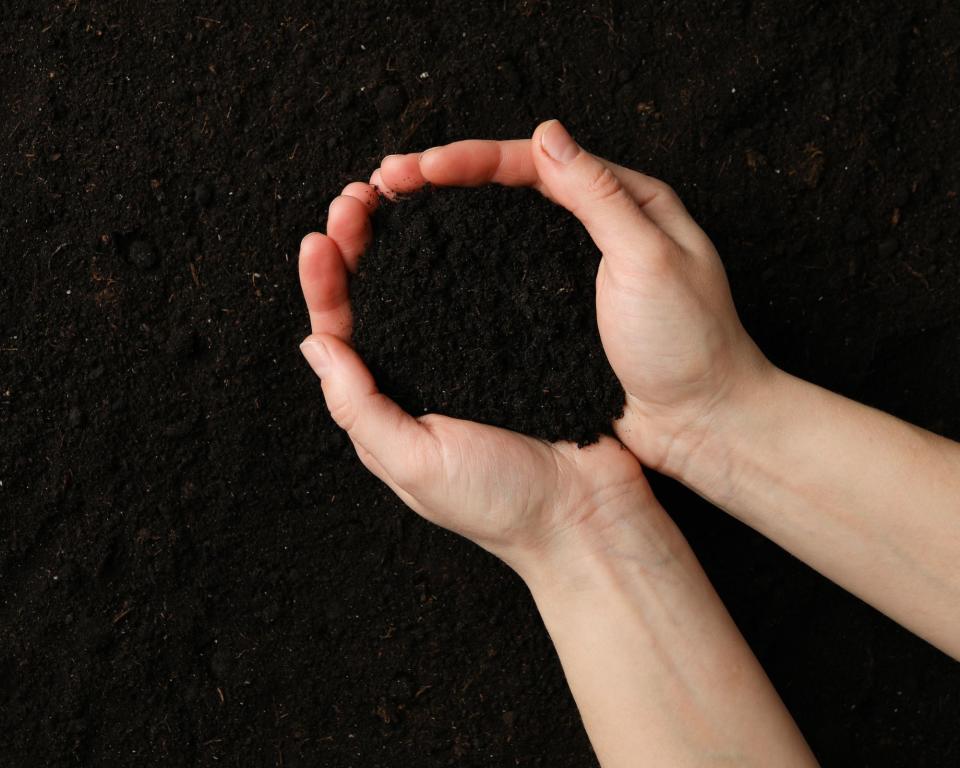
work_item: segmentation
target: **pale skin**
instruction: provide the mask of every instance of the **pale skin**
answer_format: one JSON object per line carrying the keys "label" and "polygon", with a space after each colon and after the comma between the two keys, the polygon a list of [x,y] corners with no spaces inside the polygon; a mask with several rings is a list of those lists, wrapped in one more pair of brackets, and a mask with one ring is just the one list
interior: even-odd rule
{"label": "pale skin", "polygon": [[[955,658],[960,651],[960,446],[792,377],[768,363],[737,318],[719,255],[668,186],[594,156],[577,146],[558,122],[539,125],[531,140],[459,142],[422,153],[386,157],[369,182],[349,184],[331,205],[326,234],[310,234],[301,245],[300,273],[313,331],[301,349],[319,376],[330,414],[348,433],[362,462],[422,516],[469,538],[504,560],[526,581],[553,639],[597,756],[605,768],[639,765],[816,765],[815,760],[678,530],[650,493],[640,463],[678,479]],[[383,195],[412,192],[428,182],[438,186],[474,186],[490,183],[533,187],[578,217],[603,254],[597,277],[597,319],[605,352],[627,395],[624,417],[614,425],[616,436],[584,449],[566,443],[550,444],[503,430],[432,414],[415,419],[378,392],[371,376],[352,348],[347,280],[371,236],[369,215]]]}

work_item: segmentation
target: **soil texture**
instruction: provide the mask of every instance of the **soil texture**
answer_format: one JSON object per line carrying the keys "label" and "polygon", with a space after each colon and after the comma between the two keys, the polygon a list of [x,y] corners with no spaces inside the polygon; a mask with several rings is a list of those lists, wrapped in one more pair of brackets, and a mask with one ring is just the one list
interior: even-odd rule
{"label": "soil texture", "polygon": [[362,257],[350,292],[355,318],[354,343],[383,390],[414,415],[430,412],[492,424],[551,441],[594,442],[600,433],[612,434],[611,422],[622,415],[624,392],[606,360],[597,329],[594,285],[601,254],[576,219],[531,190],[490,186],[477,189],[429,189],[397,203],[384,202],[374,216],[374,242]]}
{"label": "soil texture", "polygon": [[[319,386],[297,348],[310,329],[298,287],[296,253],[303,234],[325,228],[326,206],[350,180],[367,180],[382,156],[459,139],[528,137],[541,120],[560,117],[583,147],[670,182],[720,249],[744,323],[769,357],[786,369],[956,439],[960,436],[960,9],[954,0],[677,0],[673,2],[518,0],[456,4],[427,0],[206,0],[0,0],[0,766],[186,766],[585,766],[594,760],[550,642],[524,585],[487,553],[417,518],[363,469],[321,404]],[[657,493],[681,527],[824,766],[960,765],[960,667],[694,495],[655,477]],[[384,349],[368,351],[410,404],[437,408],[460,377],[413,376]],[[521,405],[547,373],[538,365],[498,372],[518,378],[511,417],[537,418]],[[559,399],[547,424],[577,437]],[[468,392],[481,399],[503,385],[474,377]],[[529,311],[554,312],[545,294],[530,290]],[[549,386],[562,398],[594,385],[567,381]],[[475,288],[489,290],[491,275],[474,269]],[[534,268],[549,255],[541,248],[523,255]],[[425,301],[428,318],[450,311]],[[567,272],[543,277],[561,287]],[[532,223],[511,222],[532,238]]]}

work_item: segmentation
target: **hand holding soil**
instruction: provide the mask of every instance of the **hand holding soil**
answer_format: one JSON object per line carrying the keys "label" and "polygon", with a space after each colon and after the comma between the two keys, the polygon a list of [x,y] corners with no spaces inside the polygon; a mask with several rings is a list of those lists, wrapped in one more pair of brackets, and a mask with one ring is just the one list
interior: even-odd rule
{"label": "hand holding soil", "polygon": [[583,549],[595,545],[595,535],[580,529],[615,526],[626,505],[608,503],[628,496],[635,501],[628,513],[637,515],[644,505],[655,505],[637,460],[609,436],[582,450],[567,442],[550,443],[484,424],[430,414],[415,419],[378,391],[374,379],[351,346],[352,314],[347,291],[348,268],[354,267],[369,238],[369,216],[378,204],[376,192],[367,184],[353,183],[332,203],[327,235],[313,234],[303,240],[300,257],[301,280],[311,319],[312,334],[301,349],[321,379],[326,402],[335,421],[346,430],[365,466],[394,490],[412,509],[431,521],[467,537],[498,556],[530,579],[549,562],[560,572],[572,562],[590,555]]}
{"label": "hand holding soil", "polygon": [[[463,141],[417,154],[387,157],[370,180],[388,195],[413,191],[424,183],[470,186],[491,183],[531,186],[577,215],[603,254],[597,278],[597,319],[605,351],[628,396],[623,417],[613,425],[618,438],[645,464],[674,477],[755,528],[828,577],[952,655],[960,656],[960,523],[956,500],[960,495],[960,446],[796,378],[772,366],[746,333],[736,315],[719,254],[670,189],[661,182],[593,156],[579,148],[559,122],[542,123],[530,141]],[[906,510],[925,509],[906,530],[901,521]],[[918,610],[917,594],[931,602]]]}
{"label": "hand holding soil", "polygon": [[[550,443],[503,429],[431,413],[415,419],[378,390],[372,376],[351,345],[354,324],[347,283],[371,237],[370,215],[379,204],[375,187],[355,181],[330,206],[327,235],[311,234],[301,244],[300,274],[313,332],[300,348],[319,378],[331,416],[348,434],[363,464],[421,516],[463,535],[500,557],[523,577],[532,592],[558,650],[592,741],[605,766],[632,765],[638,752],[653,750],[676,759],[698,764],[704,756],[730,746],[750,754],[777,755],[779,765],[813,765],[808,748],[706,578],[685,540],[654,498],[635,457],[610,436],[582,449],[569,442]],[[514,178],[508,173],[527,167],[531,142],[514,142],[494,165],[499,144],[457,144],[433,153],[440,184],[476,184]],[[393,158],[370,180],[387,195],[418,190],[427,180],[406,158]],[[635,651],[651,638],[663,650],[638,661]],[[737,670],[717,685],[710,667]],[[766,724],[759,734],[745,727],[746,722]],[[660,693],[651,699],[650,682]],[[731,700],[748,702],[732,709]]]}
{"label": "hand holding soil", "polygon": [[714,247],[669,186],[660,181],[594,156],[580,149],[557,120],[540,125],[530,141],[462,141],[421,154],[386,157],[371,181],[389,195],[410,193],[427,182],[441,186],[472,186],[490,183],[532,187],[577,216],[603,255],[596,278],[597,321],[605,352],[627,395],[624,418],[615,425],[618,436],[649,467],[660,469],[670,460],[670,448],[678,438],[704,430],[731,391],[753,386],[753,382],[771,368],[744,330],[733,305],[723,266]]}
{"label": "hand holding soil", "polygon": [[[960,515],[960,446],[789,376],[769,363],[746,333],[736,313],[718,253],[667,185],[584,152],[557,121],[548,121],[527,141],[464,141],[416,154],[387,156],[368,183],[350,183],[330,207],[327,235],[309,235],[301,246],[300,272],[313,332],[301,349],[320,379],[330,413],[351,439],[362,462],[421,516],[470,538],[508,563],[527,581],[553,639],[594,746],[604,766],[633,764],[640,753],[660,755],[668,765],[709,763],[720,753],[740,762],[815,765],[809,749],[704,575],[687,543],[653,497],[636,459],[674,476],[950,654],[960,655],[960,568]],[[347,279],[371,238],[370,215],[378,205],[378,192],[394,199],[428,185],[442,186],[531,186],[578,217],[602,254],[596,279],[597,322],[606,355],[626,394],[626,410],[612,427],[624,444],[605,436],[594,446],[544,442],[504,429],[430,413],[416,419],[378,391],[371,374],[351,346],[353,325]],[[901,512],[911,507],[924,510],[905,527]]]}

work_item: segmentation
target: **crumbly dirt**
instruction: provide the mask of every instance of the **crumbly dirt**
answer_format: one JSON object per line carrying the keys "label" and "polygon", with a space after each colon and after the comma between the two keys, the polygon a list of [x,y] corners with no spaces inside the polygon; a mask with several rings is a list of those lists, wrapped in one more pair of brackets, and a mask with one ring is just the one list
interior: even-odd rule
{"label": "crumbly dirt", "polygon": [[[551,646],[524,585],[488,554],[416,518],[360,466],[323,408],[317,383],[296,348],[309,329],[297,283],[296,250],[303,233],[325,227],[325,206],[349,180],[367,179],[381,156],[467,137],[527,137],[540,120],[560,116],[584,147],[671,182],[720,248],[744,322],[773,360],[787,369],[955,438],[960,437],[960,131],[960,9],[952,1],[682,0],[671,3],[511,0],[460,6],[422,0],[281,1],[137,2],[106,0],[6,2],[0,9],[0,764],[22,766],[584,766],[593,758]],[[960,764],[960,668],[951,661],[693,495],[659,479],[656,489],[688,538],[824,765],[938,766]],[[492,383],[474,380],[470,390],[482,398]]]}
{"label": "crumbly dirt", "polygon": [[385,202],[374,215],[374,242],[361,260],[350,290],[355,314],[354,342],[358,351],[371,368],[381,388],[412,414],[441,413],[510,429],[547,440],[572,440],[581,445],[594,442],[601,433],[612,434],[611,422],[623,414],[624,393],[605,356],[598,333],[595,308],[595,279],[601,255],[577,220],[534,191],[490,186],[478,189],[429,189],[397,203]]}

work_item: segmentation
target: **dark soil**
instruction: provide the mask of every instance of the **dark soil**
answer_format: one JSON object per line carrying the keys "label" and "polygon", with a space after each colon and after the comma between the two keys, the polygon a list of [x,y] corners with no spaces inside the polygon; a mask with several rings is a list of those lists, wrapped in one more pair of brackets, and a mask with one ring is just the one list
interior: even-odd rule
{"label": "dark soil", "polygon": [[[458,16],[446,2],[211,0],[207,3],[106,1],[4,2],[0,10],[0,764],[20,766],[584,766],[593,758],[554,654],[524,586],[485,552],[416,518],[360,466],[320,403],[317,383],[296,347],[309,330],[297,283],[296,252],[303,233],[324,227],[324,207],[348,181],[367,178],[381,156],[463,137],[527,137],[540,120],[560,116],[587,148],[668,180],[719,245],[746,326],[778,365],[955,438],[960,437],[960,131],[960,8],[951,0],[839,3],[827,0],[538,1],[475,3]],[[659,480],[656,491],[687,533],[718,589],[825,766],[939,766],[960,764],[960,667],[693,495]]]}
{"label": "dark soil", "polygon": [[548,440],[570,440],[586,445],[602,433],[612,434],[611,422],[623,414],[624,392],[606,360],[597,329],[594,284],[601,255],[575,218],[531,190],[488,187],[477,189],[430,189],[398,203],[384,203],[374,216],[374,242],[361,261],[350,291],[355,315],[354,342],[383,390],[413,414],[434,412],[508,428]]}

